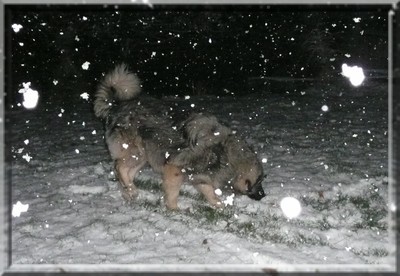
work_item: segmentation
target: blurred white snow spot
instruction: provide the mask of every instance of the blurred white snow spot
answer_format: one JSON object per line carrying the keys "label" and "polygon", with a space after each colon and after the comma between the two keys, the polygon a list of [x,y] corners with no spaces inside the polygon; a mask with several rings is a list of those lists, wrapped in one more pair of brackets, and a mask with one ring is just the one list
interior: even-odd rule
{"label": "blurred white snow spot", "polygon": [[287,218],[291,219],[295,218],[299,216],[301,212],[301,207],[300,202],[296,199],[292,197],[286,197],[282,199],[280,203],[280,206],[284,214]]}
{"label": "blurred white snow spot", "polygon": [[183,98],[186,100],[190,99],[190,96],[188,95]]}
{"label": "blurred white snow spot", "polygon": [[88,19],[85,15],[84,17],[83,15],[82,20],[86,21]]}
{"label": "blurred white snow spot", "polygon": [[75,151],[78,155],[79,153],[79,149],[75,149]]}
{"label": "blurred white snow spot", "polygon": [[121,145],[123,146],[122,147],[125,149],[126,149],[130,146],[129,145],[125,143]]}
{"label": "blurred white snow spot", "polygon": [[219,136],[220,134],[220,132],[216,132],[215,131],[214,136]]}
{"label": "blurred white snow spot", "polygon": [[25,139],[27,140],[24,140],[24,142],[27,146],[29,143],[29,139]]}
{"label": "blurred white snow spot", "polygon": [[28,162],[31,162],[29,161],[33,158],[27,154],[29,153],[27,153],[21,157],[24,159]]}
{"label": "blurred white snow spot", "polygon": [[233,205],[233,201],[235,194],[233,194],[229,196],[228,195],[225,201],[222,202],[226,205],[225,206],[229,205]]}
{"label": "blurred white snow spot", "polygon": [[86,62],[82,64],[82,69],[84,70],[88,70],[90,63],[91,62],[86,61]]}
{"label": "blurred white snow spot", "polygon": [[22,204],[19,200],[17,203],[13,205],[12,214],[13,217],[20,217],[21,213],[26,212],[27,212],[28,208],[29,208],[29,204]]}
{"label": "blurred white snow spot", "polygon": [[214,191],[216,195],[221,196],[222,195],[222,191],[219,189],[217,189]]}
{"label": "blurred white snow spot", "polygon": [[167,151],[165,154],[165,157],[167,160],[170,155]]}
{"label": "blurred white snow spot", "polygon": [[268,159],[266,158],[262,158],[262,163],[267,163]]}
{"label": "blurred white snow spot", "polygon": [[361,20],[361,18],[359,17],[355,17],[357,18],[353,18],[353,20],[355,23],[359,23]]}
{"label": "blurred white snow spot", "polygon": [[348,78],[353,86],[358,86],[362,84],[365,79],[365,76],[362,68],[357,66],[348,66],[347,64],[343,64],[342,67],[342,73],[341,73],[343,76]]}
{"label": "blurred white snow spot", "polygon": [[19,24],[12,24],[12,26],[11,26],[14,32],[17,33],[23,28],[23,26]]}
{"label": "blurred white snow spot", "polygon": [[323,105],[321,108],[322,111],[327,112],[329,109],[327,105]]}
{"label": "blurred white snow spot", "polygon": [[81,94],[80,97],[86,100],[90,99],[89,98],[89,94],[86,92],[85,92]]}
{"label": "blurred white snow spot", "polygon": [[56,85],[58,84],[58,80],[53,80],[53,84]]}
{"label": "blurred white snow spot", "polygon": [[23,42],[19,42],[20,47],[21,46],[24,46],[24,43]]}
{"label": "blurred white snow spot", "polygon": [[22,105],[26,108],[28,109],[32,109],[36,107],[38,102],[39,96],[39,92],[30,88],[31,82],[25,82],[27,83],[22,83],[23,88],[19,90],[19,93],[23,94],[23,101]]}
{"label": "blurred white snow spot", "polygon": [[95,135],[96,134],[96,130],[93,130],[92,133],[92,135]]}

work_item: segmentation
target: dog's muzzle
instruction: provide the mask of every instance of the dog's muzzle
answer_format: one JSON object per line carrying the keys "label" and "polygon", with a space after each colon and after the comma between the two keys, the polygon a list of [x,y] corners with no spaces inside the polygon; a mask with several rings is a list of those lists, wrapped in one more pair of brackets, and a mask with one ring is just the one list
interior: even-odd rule
{"label": "dog's muzzle", "polygon": [[259,182],[257,183],[251,187],[249,185],[247,194],[249,198],[256,200],[260,200],[264,197],[266,196],[261,184],[261,182]]}

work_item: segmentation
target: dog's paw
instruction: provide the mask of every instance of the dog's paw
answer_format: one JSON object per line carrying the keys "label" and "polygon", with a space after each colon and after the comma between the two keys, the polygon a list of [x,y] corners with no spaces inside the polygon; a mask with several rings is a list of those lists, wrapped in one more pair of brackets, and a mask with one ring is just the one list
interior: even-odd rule
{"label": "dog's paw", "polygon": [[124,200],[128,202],[130,202],[135,201],[138,196],[138,191],[135,189],[127,188],[129,189],[123,189],[121,192],[121,194]]}
{"label": "dog's paw", "polygon": [[219,201],[217,201],[212,204],[211,205],[212,208],[217,209],[224,209],[225,205],[222,203],[224,202],[222,202],[218,200]]}
{"label": "dog's paw", "polygon": [[165,203],[166,208],[170,211],[179,211],[179,208],[177,204],[175,203]]}

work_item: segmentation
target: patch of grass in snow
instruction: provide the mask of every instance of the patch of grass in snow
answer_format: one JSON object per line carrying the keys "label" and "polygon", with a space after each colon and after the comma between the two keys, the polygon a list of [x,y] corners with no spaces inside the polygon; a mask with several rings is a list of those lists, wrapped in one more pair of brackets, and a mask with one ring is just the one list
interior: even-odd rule
{"label": "patch of grass in snow", "polygon": [[352,251],[355,255],[367,257],[369,256],[384,257],[388,256],[389,254],[389,253],[386,249],[378,248],[371,248],[373,249],[362,250],[352,249]]}
{"label": "patch of grass in snow", "polygon": [[317,227],[321,230],[328,230],[333,228],[333,227],[328,221],[326,217],[323,217],[322,220],[318,220],[318,223],[319,227]]}
{"label": "patch of grass in snow", "polygon": [[[258,229],[257,228],[253,222],[247,222],[238,224],[234,227],[235,229],[233,232],[237,234],[239,234],[239,236],[255,237],[257,232],[257,230],[262,230],[263,232],[263,229]],[[232,227],[231,228],[232,230]]]}
{"label": "patch of grass in snow", "polygon": [[311,245],[324,246],[328,246],[329,244],[325,241],[323,241],[320,237],[315,235],[311,236],[312,235],[307,235],[300,233],[297,234],[298,243],[303,244]]}
{"label": "patch of grass in snow", "polygon": [[232,214],[227,210],[218,210],[210,207],[206,205],[197,205],[199,206],[195,206],[196,210],[195,214],[194,212],[193,214],[196,219],[204,219],[209,223],[214,223],[218,221],[227,220],[229,220],[232,216]]}
{"label": "patch of grass in snow", "polygon": [[160,199],[159,199],[155,201],[148,201],[150,200],[143,201],[140,205],[140,206],[145,208],[147,210],[159,210],[163,203],[162,203]]}
{"label": "patch of grass in snow", "polygon": [[278,243],[285,244],[291,247],[295,247],[298,246],[298,241],[295,240],[287,235],[284,234],[284,233],[272,231],[271,232],[267,231],[266,232],[260,233],[260,237],[264,240],[267,240],[272,243]]}
{"label": "patch of grass in snow", "polygon": [[160,191],[161,189],[161,184],[157,181],[153,179],[135,179],[135,183],[139,189],[150,191]]}
{"label": "patch of grass in snow", "polygon": [[[352,204],[355,208],[354,212],[358,212],[361,214],[362,222],[358,222],[351,226],[354,229],[367,229],[376,228],[380,230],[387,230],[387,225],[382,223],[382,221],[387,215],[387,211],[386,206],[382,203],[381,207],[377,207],[377,204],[373,204],[377,201],[379,202],[382,200],[377,193],[372,193],[367,196],[351,196],[340,194],[336,197],[332,199],[324,199],[323,201],[311,198],[302,198],[303,204],[308,205],[319,212],[327,210],[336,212],[343,208],[343,210],[345,209],[347,204]],[[326,218],[324,218],[319,222],[320,230],[326,230],[330,229],[334,226],[328,222]]]}

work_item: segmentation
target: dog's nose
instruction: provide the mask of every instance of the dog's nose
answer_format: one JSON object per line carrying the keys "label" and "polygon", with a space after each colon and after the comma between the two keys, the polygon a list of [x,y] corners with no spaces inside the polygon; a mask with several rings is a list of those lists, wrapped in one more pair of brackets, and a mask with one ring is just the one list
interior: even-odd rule
{"label": "dog's nose", "polygon": [[260,200],[264,197],[266,196],[264,191],[262,187],[262,185],[254,185],[248,193],[248,197],[255,200]]}

